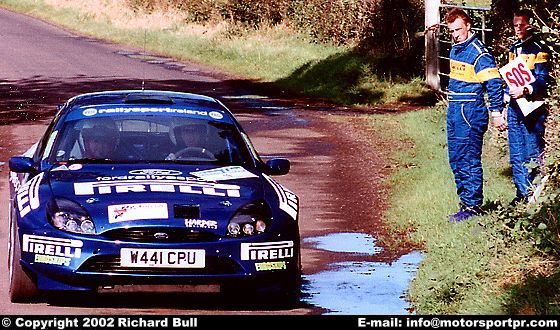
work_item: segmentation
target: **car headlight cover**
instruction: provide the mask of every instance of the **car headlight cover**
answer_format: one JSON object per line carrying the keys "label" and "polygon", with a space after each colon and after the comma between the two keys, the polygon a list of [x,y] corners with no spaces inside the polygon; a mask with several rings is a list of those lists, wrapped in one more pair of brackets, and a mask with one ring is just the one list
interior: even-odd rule
{"label": "car headlight cover", "polygon": [[270,210],[266,204],[262,202],[254,202],[241,207],[230,220],[227,229],[227,235],[233,237],[250,236],[260,234],[266,231],[270,223],[271,218],[270,214]]}
{"label": "car headlight cover", "polygon": [[91,218],[85,209],[77,203],[68,199],[62,198],[55,198],[49,202],[47,211],[49,220],[52,225],[57,228],[64,231],[82,234],[95,235],[96,231],[95,225]]}

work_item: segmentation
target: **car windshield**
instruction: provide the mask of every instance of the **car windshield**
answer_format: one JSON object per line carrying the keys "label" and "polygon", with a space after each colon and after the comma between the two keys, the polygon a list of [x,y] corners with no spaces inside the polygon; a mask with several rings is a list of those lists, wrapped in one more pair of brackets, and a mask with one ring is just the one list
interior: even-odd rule
{"label": "car windshield", "polygon": [[194,118],[166,116],[119,116],[113,117],[89,118],[67,121],[58,135],[51,152],[50,158],[51,162],[173,162],[200,163],[215,163],[227,165],[241,165],[250,163],[250,155],[237,128],[230,124]]}

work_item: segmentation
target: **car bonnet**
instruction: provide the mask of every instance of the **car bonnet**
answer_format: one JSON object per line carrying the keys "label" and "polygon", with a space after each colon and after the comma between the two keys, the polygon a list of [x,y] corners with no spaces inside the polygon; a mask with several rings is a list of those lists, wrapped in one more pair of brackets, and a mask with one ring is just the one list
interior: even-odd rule
{"label": "car bonnet", "polygon": [[262,177],[240,166],[217,167],[180,165],[163,169],[137,165],[117,166],[109,164],[65,164],[53,167],[49,172],[48,179],[54,197],[73,200],[86,209],[95,222],[98,233],[117,228],[169,226],[170,227],[189,227],[209,230],[221,235],[225,233],[228,222],[238,208],[246,204],[263,198]]}

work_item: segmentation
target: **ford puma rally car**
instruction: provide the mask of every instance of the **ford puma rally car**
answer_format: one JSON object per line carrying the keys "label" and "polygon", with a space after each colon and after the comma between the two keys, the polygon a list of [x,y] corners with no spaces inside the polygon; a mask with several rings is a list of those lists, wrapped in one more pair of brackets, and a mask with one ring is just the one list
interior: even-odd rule
{"label": "ford puma rally car", "polygon": [[289,171],[289,160],[277,158],[263,162],[254,149],[247,135],[227,108],[214,98],[193,94],[157,91],[115,91],[79,95],[67,101],[57,113],[42,139],[24,154],[10,159],[10,232],[9,247],[10,297],[13,302],[28,300],[41,291],[65,291],[118,292],[155,291],[172,292],[193,291],[224,292],[233,287],[274,294],[293,294],[299,291],[300,269],[300,247],[298,225],[298,199],[296,195],[272,179],[271,175],[283,175]]}

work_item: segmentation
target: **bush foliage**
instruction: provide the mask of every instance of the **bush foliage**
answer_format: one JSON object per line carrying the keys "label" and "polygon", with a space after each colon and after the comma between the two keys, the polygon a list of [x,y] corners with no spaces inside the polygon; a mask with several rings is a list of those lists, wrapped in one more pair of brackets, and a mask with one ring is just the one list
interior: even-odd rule
{"label": "bush foliage", "polygon": [[[544,186],[544,190],[539,196],[536,203],[527,207],[523,207],[513,211],[509,210],[504,216],[517,232],[526,232],[526,238],[531,239],[539,250],[560,258],[560,227],[559,223],[560,205],[560,137],[557,132],[560,128],[560,88],[558,83],[560,79],[560,0],[494,0],[492,5],[493,13],[493,31],[499,31],[495,36],[493,45],[496,53],[505,54],[513,39],[512,17],[515,10],[520,9],[531,9],[534,14],[533,24],[541,37],[551,49],[553,54],[552,63],[552,69],[553,82],[550,87],[549,109],[550,113],[547,123],[545,164],[546,168],[541,177],[537,178],[540,182],[535,182]],[[502,63],[507,59],[501,58]]]}
{"label": "bush foliage", "polygon": [[[416,61],[422,62],[423,48],[423,38],[415,37],[416,33],[423,30],[424,20],[423,16],[424,0],[249,0],[201,0],[195,1],[173,0],[126,0],[129,6],[137,11],[147,11],[177,9],[186,13],[189,21],[200,23],[225,20],[252,28],[256,28],[266,25],[284,24],[297,31],[308,35],[318,42],[325,42],[341,45],[355,45],[363,52],[389,54],[393,58],[404,58],[405,64],[412,64]],[[421,74],[421,66],[415,65],[415,74]]]}

